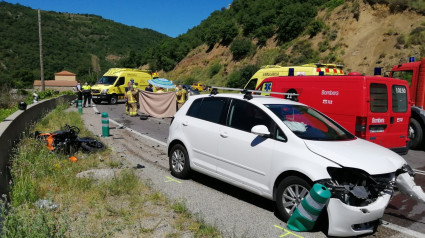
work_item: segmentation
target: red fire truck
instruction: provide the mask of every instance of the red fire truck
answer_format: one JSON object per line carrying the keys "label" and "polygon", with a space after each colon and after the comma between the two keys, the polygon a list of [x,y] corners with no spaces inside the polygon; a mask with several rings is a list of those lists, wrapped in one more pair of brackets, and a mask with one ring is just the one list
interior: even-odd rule
{"label": "red fire truck", "polygon": [[[272,77],[264,80],[257,90],[299,94],[294,99],[313,107],[329,116],[352,133],[359,137],[391,149],[400,154],[405,154],[409,151],[407,145],[408,139],[408,128],[410,113],[409,94],[409,90],[407,82],[403,80],[374,76],[362,76],[358,73],[350,73],[349,75],[341,76],[296,76]],[[280,97],[289,97],[272,93],[271,96]]]}
{"label": "red fire truck", "polygon": [[425,100],[425,57],[420,61],[415,62],[413,57],[410,57],[409,62],[394,66],[391,71],[389,77],[394,78],[398,78],[403,79],[407,81],[410,87],[410,98],[414,105],[411,108],[411,115],[409,128],[410,145],[412,149],[419,148],[424,145],[425,121],[425,112],[424,108]]}

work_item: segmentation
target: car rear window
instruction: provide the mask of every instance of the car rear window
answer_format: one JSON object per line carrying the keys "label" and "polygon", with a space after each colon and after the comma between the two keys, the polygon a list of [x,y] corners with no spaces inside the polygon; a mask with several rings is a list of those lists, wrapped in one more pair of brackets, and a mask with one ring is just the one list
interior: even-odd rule
{"label": "car rear window", "polygon": [[388,101],[387,86],[384,84],[372,83],[370,86],[370,108],[371,112],[378,113],[380,113],[387,112],[388,108]]}
{"label": "car rear window", "polygon": [[211,97],[209,98],[201,98],[194,101],[188,110],[187,115],[197,118],[215,123],[224,124],[224,120],[225,107],[228,100],[227,98],[215,97]]}
{"label": "car rear window", "polygon": [[407,90],[405,86],[399,85],[393,85],[392,88],[392,108],[393,112],[407,112],[408,105],[407,100]]}

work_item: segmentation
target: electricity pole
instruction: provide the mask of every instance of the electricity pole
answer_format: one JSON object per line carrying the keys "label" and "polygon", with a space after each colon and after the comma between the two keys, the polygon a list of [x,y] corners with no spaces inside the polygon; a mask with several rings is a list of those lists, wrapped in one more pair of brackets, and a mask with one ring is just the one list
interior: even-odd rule
{"label": "electricity pole", "polygon": [[41,24],[41,20],[40,9],[38,9],[38,16],[39,34],[39,41],[40,59],[40,67],[41,85],[41,91],[45,91],[44,73],[43,59],[42,46],[42,37]]}

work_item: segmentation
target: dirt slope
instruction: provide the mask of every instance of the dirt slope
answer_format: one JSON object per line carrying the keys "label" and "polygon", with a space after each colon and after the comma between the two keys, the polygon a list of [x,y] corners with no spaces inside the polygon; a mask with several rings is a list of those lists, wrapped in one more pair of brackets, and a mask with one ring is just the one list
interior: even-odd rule
{"label": "dirt slope", "polygon": [[[425,16],[409,11],[392,13],[388,6],[377,4],[373,6],[365,4],[361,1],[352,1],[336,8],[331,12],[323,11],[319,13],[316,19],[324,21],[328,29],[314,37],[303,36],[296,40],[307,40],[311,42],[313,49],[319,50],[319,44],[327,39],[329,43],[328,50],[319,53],[325,64],[327,56],[332,53],[336,55],[336,62],[328,62],[344,64],[345,72],[355,71],[369,75],[373,74],[374,67],[382,67],[384,71],[389,71],[392,66],[402,62],[406,62],[409,56],[415,56],[418,60],[422,54],[419,46],[409,45],[403,45],[396,47],[398,41],[403,38],[406,43],[411,31],[425,23]],[[209,52],[207,46],[203,45],[192,51],[176,66],[174,70],[165,74],[169,78],[177,80],[190,77],[199,78],[207,78],[207,84],[223,85],[226,77],[230,73],[248,64],[264,65],[273,63],[273,57],[278,54],[279,48],[273,38],[269,40],[264,48],[257,48],[256,54],[237,62],[233,60],[229,47],[217,45]],[[219,74],[213,78],[208,78],[206,70],[214,63],[220,63],[223,67]],[[337,32],[337,37],[330,41],[328,33],[333,31]],[[288,55],[291,51],[291,46],[285,51]],[[357,12],[358,18],[354,17]]]}

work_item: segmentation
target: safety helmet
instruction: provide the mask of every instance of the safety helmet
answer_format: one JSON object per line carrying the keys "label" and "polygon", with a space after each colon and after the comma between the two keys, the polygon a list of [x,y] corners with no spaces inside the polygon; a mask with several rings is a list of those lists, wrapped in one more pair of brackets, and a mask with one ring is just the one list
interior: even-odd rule
{"label": "safety helmet", "polygon": [[27,106],[28,105],[24,102],[21,102],[18,104],[18,108],[21,110],[26,110]]}

